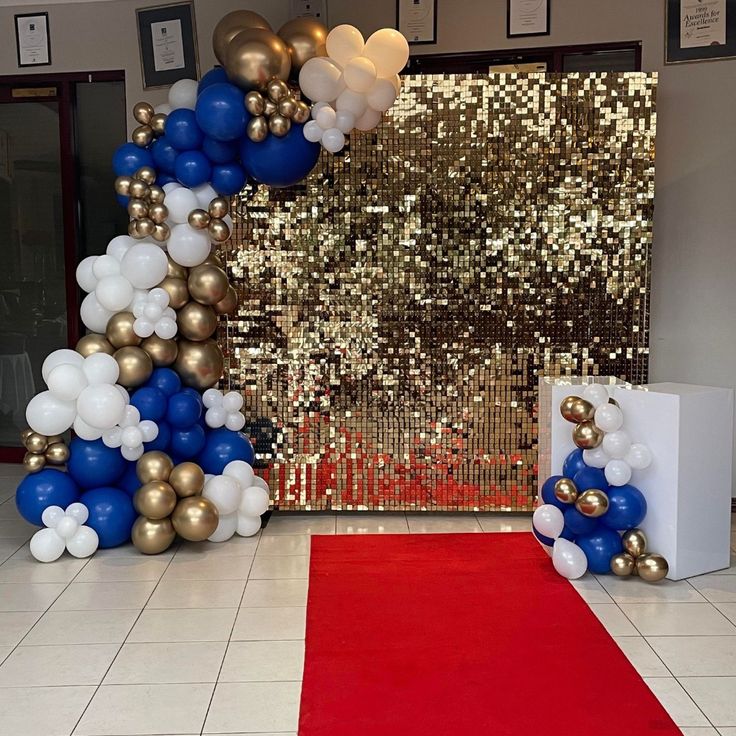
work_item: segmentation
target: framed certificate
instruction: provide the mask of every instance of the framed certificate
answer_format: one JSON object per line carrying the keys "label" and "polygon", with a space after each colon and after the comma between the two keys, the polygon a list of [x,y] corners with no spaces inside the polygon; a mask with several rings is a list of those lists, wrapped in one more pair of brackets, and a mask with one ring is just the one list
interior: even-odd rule
{"label": "framed certificate", "polygon": [[550,0],[507,0],[507,37],[538,36],[550,34]]}
{"label": "framed certificate", "polygon": [[15,14],[15,26],[18,67],[23,67],[45,65],[51,65],[48,13]]}
{"label": "framed certificate", "polygon": [[437,40],[437,0],[397,0],[397,14],[396,27],[407,39],[410,44],[434,44]]}
{"label": "framed certificate", "polygon": [[144,8],[136,10],[140,53],[144,89],[163,87],[168,86],[183,78],[198,79],[199,70],[194,9],[192,1],[161,6]]}
{"label": "framed certificate", "polygon": [[723,59],[736,57],[736,0],[666,0],[666,55],[665,62],[669,64],[697,61]]}

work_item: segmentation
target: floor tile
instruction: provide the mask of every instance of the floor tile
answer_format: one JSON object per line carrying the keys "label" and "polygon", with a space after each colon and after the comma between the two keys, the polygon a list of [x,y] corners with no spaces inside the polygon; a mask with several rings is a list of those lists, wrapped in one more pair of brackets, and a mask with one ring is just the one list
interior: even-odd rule
{"label": "floor tile", "polygon": [[16,520],[21,521],[22,519],[13,498],[10,498],[0,503],[0,519],[5,520]]}
{"label": "floor tile", "polygon": [[95,692],[95,686],[68,687],[0,688],[0,733],[9,736],[68,736]]}
{"label": "floor tile", "polygon": [[704,598],[686,581],[672,581],[664,580],[655,584],[646,582],[637,577],[629,577],[623,578],[610,575],[600,575],[597,579],[615,602],[620,603],[692,602],[705,602]]}
{"label": "floor tile", "polygon": [[306,618],[306,607],[284,607],[268,608],[262,607],[260,608],[241,608],[237,616],[232,634],[232,640],[270,641],[275,640],[296,640],[305,638]]}
{"label": "floor tile", "polygon": [[9,687],[21,684],[26,687],[79,685],[95,685],[100,683],[107,669],[117,653],[119,646],[114,644],[68,645],[55,646],[18,646],[0,667],[0,687]]}
{"label": "floor tile", "polygon": [[222,555],[231,557],[236,556],[252,557],[257,549],[261,535],[259,534],[251,537],[241,537],[237,535],[222,543],[216,543],[207,541],[194,543],[190,542],[183,542],[176,553],[176,558],[187,557],[210,558]]}
{"label": "floor tile", "polygon": [[156,585],[156,581],[139,581],[137,582],[123,582],[71,583],[54,604],[52,610],[103,610],[142,609]]}
{"label": "floor tile", "polygon": [[13,650],[13,646],[0,646],[0,663],[4,662],[5,659],[10,655]]}
{"label": "floor tile", "polygon": [[0,612],[0,645],[5,646],[14,646],[20,642],[41,616],[41,612],[33,612],[19,611],[17,612]]}
{"label": "floor tile", "polygon": [[305,606],[307,599],[308,580],[251,580],[247,583],[242,603],[242,607],[254,607]]}
{"label": "floor tile", "polygon": [[483,531],[477,519],[474,514],[452,515],[445,515],[437,513],[407,513],[407,519],[409,527],[411,533],[456,533],[479,532]]}
{"label": "floor tile", "polygon": [[728,618],[732,623],[736,624],[736,603],[718,603],[714,604],[716,608]]}
{"label": "floor tile", "polygon": [[228,648],[219,678],[220,682],[302,681],[304,662],[304,641],[232,641]]}
{"label": "floor tile", "polygon": [[22,642],[24,646],[74,644],[122,644],[138,616],[138,610],[105,610],[101,611],[47,611],[30,631]]}
{"label": "floor tile", "polygon": [[219,683],[216,688],[204,728],[203,734],[220,733],[230,733],[248,728],[247,733],[254,733],[292,731],[297,730],[301,684],[296,682],[276,682],[260,683]]}
{"label": "floor tile", "polygon": [[613,601],[598,581],[591,574],[586,574],[584,577],[576,580],[571,580],[570,583],[584,600],[589,604],[604,603],[613,603]]}
{"label": "floor tile", "polygon": [[100,687],[74,732],[75,736],[132,736],[156,734],[197,734],[201,732],[213,688],[212,684],[201,684],[115,685],[104,685]]}
{"label": "floor tile", "polygon": [[531,514],[518,515],[502,513],[490,514],[479,513],[475,515],[481,527],[484,532],[503,532],[524,531],[531,532]]}
{"label": "floor tile", "polygon": [[248,579],[252,580],[257,579],[272,580],[279,579],[304,579],[308,578],[309,568],[309,557],[305,556],[293,556],[267,557],[256,557]]}
{"label": "floor tile", "polygon": [[697,589],[707,600],[718,603],[725,602],[736,602],[736,575],[726,575],[710,574],[693,578],[689,581],[693,587]]}
{"label": "floor tile", "polygon": [[237,608],[212,608],[204,609],[190,608],[178,610],[174,613],[168,609],[147,609],[142,612],[128,638],[127,642],[163,642],[228,641],[237,612]]}
{"label": "floor tile", "polygon": [[719,728],[717,733],[721,736],[736,736],[736,727],[727,727],[723,728]]}
{"label": "floor tile", "polygon": [[47,583],[70,583],[88,563],[88,559],[77,559],[66,555],[53,563],[41,563],[31,557],[28,551],[24,549],[14,555],[0,566],[0,582]]}
{"label": "floor tile", "polygon": [[0,611],[45,611],[62,592],[66,584],[48,583],[0,583]]}
{"label": "floor tile", "polygon": [[[124,557],[131,557],[140,560],[142,557],[141,553],[131,544],[125,544],[118,547],[98,550],[94,555],[94,559],[98,559]],[[170,560],[174,556],[180,544],[176,541],[170,548],[163,552],[151,557],[146,557],[143,559]]]}
{"label": "floor tile", "polygon": [[160,579],[169,564],[169,560],[139,555],[139,557],[107,557],[91,559],[73,582],[117,582],[156,581]]}
{"label": "floor tile", "polygon": [[336,517],[336,534],[363,534],[408,533],[408,525],[404,513],[357,513],[355,514],[341,514]]}
{"label": "floor tile", "polygon": [[635,637],[613,637],[628,659],[642,677],[670,677],[672,674],[663,663],[651,647],[643,637]]}
{"label": "floor tile", "polygon": [[678,726],[710,726],[709,721],[677,681],[669,676],[659,678],[644,678],[647,684]]}
{"label": "floor tile", "polygon": [[336,529],[336,520],[334,515],[310,514],[298,514],[287,512],[275,512],[271,517],[267,526],[262,532],[262,536],[305,534],[334,534]]}
{"label": "floor tile", "polygon": [[252,565],[253,557],[249,556],[228,556],[220,555],[202,558],[194,556],[181,556],[177,555],[171,563],[163,578],[164,582],[174,580],[189,581],[208,580],[212,581],[219,580],[246,580]]}
{"label": "floor tile", "polygon": [[257,551],[257,556],[307,555],[310,553],[310,536],[305,534],[303,535],[282,535],[262,536]]}
{"label": "floor tile", "polygon": [[24,544],[26,540],[20,539],[13,540],[0,539],[0,564],[16,553]]}
{"label": "floor tile", "polygon": [[736,676],[736,637],[728,636],[675,636],[671,637],[649,637],[648,642],[675,677],[690,676]]}
{"label": "floor tile", "polygon": [[626,603],[619,606],[643,636],[736,635],[736,627],[711,605],[707,603]]}
{"label": "floor tile", "polygon": [[35,532],[39,530],[39,527],[29,524],[21,518],[12,520],[0,519],[0,538],[13,537],[11,538],[21,537],[30,538]]}
{"label": "floor tile", "polygon": [[163,608],[233,608],[239,605],[245,585],[245,580],[237,580],[215,581],[209,580],[197,581],[196,585],[187,585],[177,580],[167,580],[160,582],[146,607],[150,609]]}
{"label": "floor tile", "polygon": [[681,729],[683,736],[719,736],[719,732],[711,727],[685,727]]}
{"label": "floor tile", "polygon": [[601,622],[611,636],[638,636],[639,632],[636,629],[626,617],[616,604],[588,604],[591,610]]}
{"label": "floor tile", "polygon": [[736,691],[736,677],[685,677],[677,679],[714,726],[718,728],[722,726],[732,727],[736,726],[736,699],[734,695]]}

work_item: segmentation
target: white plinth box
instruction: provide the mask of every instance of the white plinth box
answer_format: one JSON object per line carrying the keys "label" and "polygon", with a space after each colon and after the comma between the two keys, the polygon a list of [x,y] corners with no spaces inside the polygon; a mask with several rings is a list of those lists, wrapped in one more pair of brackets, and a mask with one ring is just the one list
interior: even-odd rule
{"label": "white plinth box", "polygon": [[[731,492],[732,475],[733,391],[726,389],[671,383],[660,383],[633,387],[625,384],[609,385],[609,391],[624,412],[624,428],[635,442],[643,442],[650,447],[654,461],[648,469],[634,472],[631,482],[645,494],[649,512],[641,525],[647,536],[650,550],[664,555],[670,566],[669,579],[677,580],[726,568],[730,563]],[[574,447],[571,438],[572,425],[560,417],[558,408],[561,401],[568,394],[581,392],[580,381],[543,379],[540,386],[540,485],[548,475],[561,473],[562,461]],[[602,383],[609,383],[609,379],[597,379]]]}

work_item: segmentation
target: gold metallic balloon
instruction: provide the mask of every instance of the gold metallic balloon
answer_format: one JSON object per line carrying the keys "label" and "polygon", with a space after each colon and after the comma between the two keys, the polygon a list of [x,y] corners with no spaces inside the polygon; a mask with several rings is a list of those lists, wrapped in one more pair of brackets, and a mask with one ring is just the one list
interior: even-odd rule
{"label": "gold metallic balloon", "polygon": [[134,198],[143,199],[149,195],[150,191],[147,183],[137,178],[132,178],[129,187],[129,196]]}
{"label": "gold metallic balloon", "polygon": [[267,138],[269,130],[268,127],[268,122],[264,116],[252,117],[248,124],[246,130],[247,135],[250,140],[254,142],[261,142]]}
{"label": "gold metallic balloon", "polygon": [[164,223],[168,216],[168,208],[163,203],[157,203],[148,207],[148,216],[152,219],[155,224],[160,224]]}
{"label": "gold metallic balloon", "polygon": [[306,61],[317,56],[326,56],[326,39],[329,32],[326,26],[314,18],[304,17],[298,17],[289,21],[279,29],[278,34],[285,42],[290,54],[292,65],[291,73],[293,78],[297,78],[299,71]]}
{"label": "gold metallic balloon", "polygon": [[233,287],[229,285],[227,293],[223,300],[214,305],[213,308],[218,315],[225,315],[233,313],[238,304],[237,293]]}
{"label": "gold metallic balloon", "polygon": [[221,65],[225,64],[226,53],[228,45],[235,35],[248,28],[261,28],[272,32],[270,24],[260,15],[254,12],[246,10],[236,10],[224,16],[217,24],[213,32],[212,44],[215,55]]}
{"label": "gold metallic balloon", "polygon": [[45,456],[48,463],[54,465],[62,465],[67,462],[70,454],[68,446],[63,442],[53,442],[55,443],[50,443],[45,453]]}
{"label": "gold metallic balloon", "polygon": [[229,202],[227,198],[223,197],[216,197],[210,201],[208,208],[208,212],[211,217],[220,219],[226,216],[229,212]]}
{"label": "gold metallic balloon", "polygon": [[158,520],[168,517],[173,511],[177,503],[177,496],[171,485],[165,481],[154,480],[146,483],[136,491],[133,500],[133,504],[138,513],[150,519]]}
{"label": "gold metallic balloon", "polygon": [[230,238],[231,234],[229,227],[223,220],[216,218],[212,218],[208,226],[208,233],[211,240],[218,243],[225,242]]}
{"label": "gold metallic balloon", "polygon": [[202,265],[190,269],[187,285],[192,298],[203,304],[213,305],[223,300],[226,296],[230,285],[226,273],[215,265]]}
{"label": "gold metallic balloon", "polygon": [[202,265],[214,265],[224,270],[224,265],[222,261],[218,255],[211,251],[205,260]]}
{"label": "gold metallic balloon", "polygon": [[270,133],[277,137],[284,137],[289,132],[291,125],[291,120],[278,113],[273,115],[269,118],[268,125]]}
{"label": "gold metallic balloon", "polygon": [[153,239],[159,242],[163,242],[168,239],[170,234],[170,230],[169,226],[165,223],[155,224],[154,230],[152,234]]}
{"label": "gold metallic balloon", "polygon": [[165,129],[165,125],[167,117],[167,115],[163,113],[157,113],[152,116],[149,124],[153,130],[154,134],[158,136],[163,135]]}
{"label": "gold metallic balloon", "polygon": [[273,114],[277,113],[278,109],[276,103],[269,99],[265,99],[264,114],[267,119]]}
{"label": "gold metallic balloon", "polygon": [[34,473],[40,471],[46,464],[46,457],[42,454],[36,454],[29,452],[24,455],[23,462],[24,468],[30,473]]}
{"label": "gold metallic balloon", "polygon": [[595,407],[588,401],[577,396],[567,396],[562,402],[560,406],[560,410],[563,417],[568,421],[575,423],[582,422],[588,420],[592,420],[595,412]]}
{"label": "gold metallic balloon", "polygon": [[246,109],[252,116],[258,116],[263,114],[265,107],[265,102],[263,97],[260,92],[253,90],[246,94],[244,102]]}
{"label": "gold metallic balloon", "polygon": [[605,514],[609,506],[609,502],[608,497],[605,492],[597,489],[589,489],[580,494],[576,500],[575,505],[578,511],[585,516],[592,518],[596,518]]}
{"label": "gold metallic balloon", "polygon": [[631,575],[636,566],[636,563],[634,559],[630,554],[624,552],[615,555],[611,558],[610,565],[611,570],[615,575],[623,577]]}
{"label": "gold metallic balloon", "polygon": [[296,102],[296,109],[292,117],[292,118],[295,123],[302,124],[306,123],[310,118],[311,111],[309,106],[303,101],[300,100]]}
{"label": "gold metallic balloon", "polygon": [[124,196],[128,196],[130,187],[132,180],[131,176],[120,176],[115,179],[114,188],[116,193]]}
{"label": "gold metallic balloon", "polygon": [[573,481],[567,478],[562,478],[556,482],[554,488],[554,496],[560,501],[564,503],[571,504],[575,502],[578,496],[578,491]]}
{"label": "gold metallic balloon", "polygon": [[292,96],[287,96],[278,101],[278,113],[285,118],[292,119],[297,110],[297,102]]}
{"label": "gold metallic balloon", "polygon": [[154,367],[160,367],[169,366],[175,362],[178,352],[178,345],[175,339],[163,339],[154,334],[143,340],[140,346],[150,357]]}
{"label": "gold metallic balloon", "polygon": [[144,181],[148,186],[154,183],[156,179],[156,172],[154,168],[149,166],[142,166],[134,174],[135,178]]}
{"label": "gold metallic balloon", "polygon": [[195,209],[190,212],[188,218],[188,224],[195,229],[205,229],[209,224],[211,217],[208,212],[202,209]]}
{"label": "gold metallic balloon", "polygon": [[135,318],[132,312],[117,312],[109,319],[105,335],[110,344],[116,349],[123,348],[123,347],[140,345],[142,338],[135,334],[133,327]]}
{"label": "gold metallic balloon", "polygon": [[143,125],[150,124],[151,119],[154,114],[154,108],[150,103],[142,101],[135,104],[133,108],[133,116],[137,122]]}
{"label": "gold metallic balloon", "polygon": [[131,532],[131,540],[136,549],[145,554],[159,554],[169,548],[176,537],[176,533],[169,518],[154,520],[141,516],[136,519]]}
{"label": "gold metallic balloon", "polygon": [[128,224],[128,228],[127,228],[129,236],[134,238],[139,239],[143,238],[144,236],[138,233],[137,226],[137,220],[131,220]]}
{"label": "gold metallic balloon", "polygon": [[30,452],[37,454],[45,452],[48,446],[48,440],[46,436],[35,432],[33,432],[25,439],[24,444],[25,448]]}
{"label": "gold metallic balloon", "polygon": [[593,449],[599,446],[603,440],[604,432],[599,429],[592,421],[588,420],[576,425],[572,433],[572,437],[575,444],[578,448],[585,449]]}
{"label": "gold metallic balloon", "polygon": [[33,430],[29,428],[25,428],[27,429],[22,430],[20,434],[21,443],[23,443],[24,444],[26,440],[30,435],[35,434]]}
{"label": "gold metallic balloon", "polygon": [[105,336],[97,333],[91,333],[80,338],[76,346],[76,351],[85,357],[97,353],[105,353],[109,355],[114,355],[115,349]]}
{"label": "gold metallic balloon", "polygon": [[629,553],[632,557],[637,558],[646,552],[647,542],[646,536],[642,530],[637,528],[633,528],[624,532],[622,536],[622,541],[625,551]]}
{"label": "gold metallic balloon", "polygon": [[174,367],[184,385],[201,390],[214,387],[222,376],[224,364],[223,354],[218,344],[212,338],[201,342],[196,342],[184,340],[179,340],[179,352]]}
{"label": "gold metallic balloon", "polygon": [[153,370],[153,364],[151,358],[144,350],[139,347],[133,346],[126,346],[116,350],[113,356],[118,364],[120,371],[119,377],[117,382],[124,387],[129,388],[140,386],[147,381],[150,377]]}
{"label": "gold metallic balloon", "polygon": [[188,276],[188,272],[187,268],[180,265],[175,262],[168,256],[168,260],[167,277],[178,278],[186,280]]}
{"label": "gold metallic balloon", "polygon": [[158,226],[150,219],[146,217],[137,220],[136,231],[144,237],[153,235],[155,231]]}
{"label": "gold metallic balloon", "polygon": [[282,99],[289,95],[289,88],[285,81],[281,79],[271,79],[266,86],[266,91],[268,96],[274,103],[278,103]]}
{"label": "gold metallic balloon", "polygon": [[174,467],[169,478],[169,482],[178,497],[183,498],[201,494],[204,487],[205,479],[205,475],[200,466],[192,462],[183,462]]}
{"label": "gold metallic balloon", "polygon": [[154,184],[149,187],[147,199],[150,204],[163,204],[165,197],[165,192],[161,186]]}
{"label": "gold metallic balloon", "polygon": [[189,300],[189,292],[187,286],[187,281],[183,278],[167,277],[159,284],[159,288],[163,288],[169,295],[169,306],[175,310],[179,309],[185,305]]}
{"label": "gold metallic balloon", "polygon": [[204,305],[196,301],[190,301],[179,310],[177,314],[177,321],[179,332],[184,339],[195,341],[201,341],[207,339],[213,334],[217,327],[217,316],[211,306]]}
{"label": "gold metallic balloon", "polygon": [[224,66],[230,82],[244,90],[263,89],[272,78],[286,80],[290,74],[291,62],[288,50],[284,42],[273,32],[260,28],[248,28],[234,36],[227,47]]}
{"label": "gold metallic balloon", "polygon": [[166,453],[159,451],[150,451],[143,454],[136,463],[136,473],[139,481],[144,484],[154,481],[168,481],[174,466],[170,458]]}
{"label": "gold metallic balloon", "polygon": [[656,582],[662,580],[668,574],[669,568],[667,561],[663,556],[655,553],[647,553],[640,556],[636,559],[636,568],[639,575],[642,579],[648,582]]}
{"label": "gold metallic balloon", "polygon": [[149,125],[141,125],[134,129],[131,135],[131,139],[134,144],[140,147],[147,147],[152,142],[154,135],[153,128]]}
{"label": "gold metallic balloon", "polygon": [[148,216],[148,212],[149,208],[147,202],[141,199],[133,198],[128,200],[127,208],[128,214],[132,217],[138,219]]}
{"label": "gold metallic balloon", "polygon": [[218,525],[219,515],[216,507],[209,499],[196,495],[183,498],[178,502],[171,516],[171,522],[176,532],[185,539],[196,542],[205,540],[213,534]]}

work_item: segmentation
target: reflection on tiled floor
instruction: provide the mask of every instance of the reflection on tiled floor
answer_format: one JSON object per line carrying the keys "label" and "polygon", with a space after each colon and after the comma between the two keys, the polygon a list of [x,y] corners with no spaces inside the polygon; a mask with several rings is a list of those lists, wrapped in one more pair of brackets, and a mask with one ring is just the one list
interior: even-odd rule
{"label": "reflection on tiled floor", "polygon": [[[130,547],[99,552],[89,560],[62,559],[46,566],[31,559],[27,543],[33,529],[17,515],[12,495],[22,470],[13,466],[0,466],[0,734],[17,736],[99,736],[237,734],[296,735],[303,656],[310,534],[504,532],[530,529],[530,517],[498,514],[346,514],[340,515],[276,514],[262,535],[249,539],[237,538],[223,544],[183,544],[156,558],[143,557]],[[588,576],[573,583],[687,736],[736,736],[736,563],[728,570],[687,581],[648,585],[638,580]]]}

